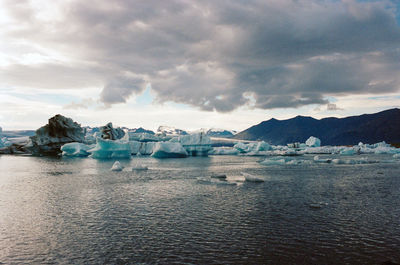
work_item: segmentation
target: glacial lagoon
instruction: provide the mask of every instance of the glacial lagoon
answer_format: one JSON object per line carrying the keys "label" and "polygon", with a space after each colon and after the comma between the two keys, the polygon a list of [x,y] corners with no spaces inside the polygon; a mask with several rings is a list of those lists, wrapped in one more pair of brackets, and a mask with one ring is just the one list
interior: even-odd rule
{"label": "glacial lagoon", "polygon": [[[386,261],[400,262],[400,160],[394,160],[392,155],[358,155],[378,163],[364,164],[304,163],[298,164],[264,165],[260,163],[265,157],[231,156],[191,157],[183,159],[157,159],[150,157],[136,157],[119,161],[125,168],[120,172],[109,171],[115,160],[97,160],[89,158],[59,158],[0,155],[0,264],[236,264],[380,264]],[[264,182],[248,182],[243,179],[242,172],[263,178]],[[314,161],[314,155],[303,155],[302,160]],[[226,180],[209,177],[213,175],[227,175]],[[147,166],[148,170],[131,170],[139,166]]]}

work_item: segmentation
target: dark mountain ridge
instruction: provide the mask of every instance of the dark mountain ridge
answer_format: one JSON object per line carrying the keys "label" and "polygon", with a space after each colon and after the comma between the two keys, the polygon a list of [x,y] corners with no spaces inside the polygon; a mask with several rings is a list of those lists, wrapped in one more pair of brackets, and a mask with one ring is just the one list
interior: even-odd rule
{"label": "dark mountain ridge", "polygon": [[318,120],[311,117],[299,116],[285,120],[280,120],[272,119],[264,121],[241,132],[234,136],[235,139],[254,140],[263,140],[271,144],[279,144],[281,145],[294,142],[305,142],[309,136],[314,136],[320,138],[323,145],[353,145],[359,142],[370,143],[374,143],[384,141],[391,143],[400,143],[400,109],[395,108],[372,114],[365,114],[358,116],[352,116],[344,118],[337,118],[331,117]]}

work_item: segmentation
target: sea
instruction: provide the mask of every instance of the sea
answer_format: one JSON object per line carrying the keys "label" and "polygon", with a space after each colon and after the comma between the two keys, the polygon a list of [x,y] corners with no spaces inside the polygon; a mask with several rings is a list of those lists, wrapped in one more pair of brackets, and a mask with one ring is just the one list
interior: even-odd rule
{"label": "sea", "polygon": [[[259,163],[265,157],[225,156],[193,157],[174,159],[156,159],[149,157],[137,157],[127,160],[119,160],[125,168],[120,172],[109,171],[115,160],[97,160],[89,158],[61,158],[1,155],[0,160],[0,264],[382,264],[386,262],[400,263],[400,162],[394,161],[390,155],[369,155],[369,159],[379,163],[355,165],[324,163],[305,163],[297,165],[274,165],[266,166]],[[242,176],[242,172],[262,178],[264,182],[249,182]],[[147,166],[149,170],[131,170],[139,166]],[[312,160],[313,156],[304,155],[301,159]],[[210,177],[226,175],[226,179]]]}

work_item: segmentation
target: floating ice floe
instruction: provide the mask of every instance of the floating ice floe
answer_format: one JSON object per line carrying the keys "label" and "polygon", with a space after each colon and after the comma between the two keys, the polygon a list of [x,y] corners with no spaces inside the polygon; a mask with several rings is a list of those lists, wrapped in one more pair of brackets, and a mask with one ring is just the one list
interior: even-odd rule
{"label": "floating ice floe", "polygon": [[316,163],[331,163],[332,161],[333,160],[328,158],[322,159],[317,155],[318,156],[314,156],[313,161]]}
{"label": "floating ice floe", "polygon": [[124,140],[115,140],[103,139],[99,137],[96,140],[96,146],[92,149],[91,149],[87,151],[91,153],[90,157],[99,159],[114,158],[130,158],[131,156],[131,151],[130,146],[128,141]]}
{"label": "floating ice floe", "polygon": [[266,180],[263,177],[250,174],[245,172],[241,172],[241,173],[245,179],[245,181],[252,182],[263,182]]}
{"label": "floating ice floe", "polygon": [[124,167],[121,165],[119,161],[116,161],[113,165],[111,169],[111,171],[122,171]]}
{"label": "floating ice floe", "polygon": [[394,153],[393,158],[398,159],[400,158],[400,154],[395,154]]}
{"label": "floating ice floe", "polygon": [[89,156],[91,152],[87,152],[91,149],[94,148],[95,145],[87,145],[82,143],[74,142],[73,143],[63,144],[65,145],[61,146],[62,155],[65,156],[84,157]]}
{"label": "floating ice floe", "polygon": [[152,156],[156,158],[183,158],[188,156],[187,152],[179,142],[158,142],[156,143],[155,143],[153,151]]}

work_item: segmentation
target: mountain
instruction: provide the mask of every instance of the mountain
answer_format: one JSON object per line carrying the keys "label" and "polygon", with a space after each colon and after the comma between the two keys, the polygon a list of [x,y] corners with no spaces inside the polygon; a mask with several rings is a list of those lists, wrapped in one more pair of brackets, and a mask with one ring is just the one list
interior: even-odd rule
{"label": "mountain", "polygon": [[271,144],[279,144],[281,145],[294,142],[304,142],[310,136],[314,136],[320,138],[323,145],[353,145],[360,142],[369,143],[374,143],[384,141],[391,143],[400,143],[400,109],[396,108],[373,114],[367,114],[342,118],[337,118],[331,117],[318,120],[311,117],[299,116],[291,119],[283,120],[272,119],[264,121],[241,132],[234,136],[235,139],[256,140],[263,140]]}
{"label": "mountain", "polygon": [[188,133],[186,131],[169,126],[159,126],[159,128],[157,130],[157,134],[175,135],[187,135]]}
{"label": "mountain", "polygon": [[223,129],[217,128],[211,128],[209,129],[205,128],[201,128],[201,129],[194,131],[190,132],[193,133],[198,133],[202,132],[207,135],[211,137],[222,138],[230,138],[234,136],[237,132],[236,131]]}
{"label": "mountain", "polygon": [[1,137],[14,138],[22,137],[31,136],[35,135],[35,131],[33,130],[16,130],[12,131],[10,130],[6,131],[2,131],[2,133],[0,129],[0,135]]}
{"label": "mountain", "polygon": [[141,127],[137,128],[131,129],[127,129],[131,132],[138,133],[149,133],[147,134],[155,135],[155,133],[153,131],[145,129]]}

